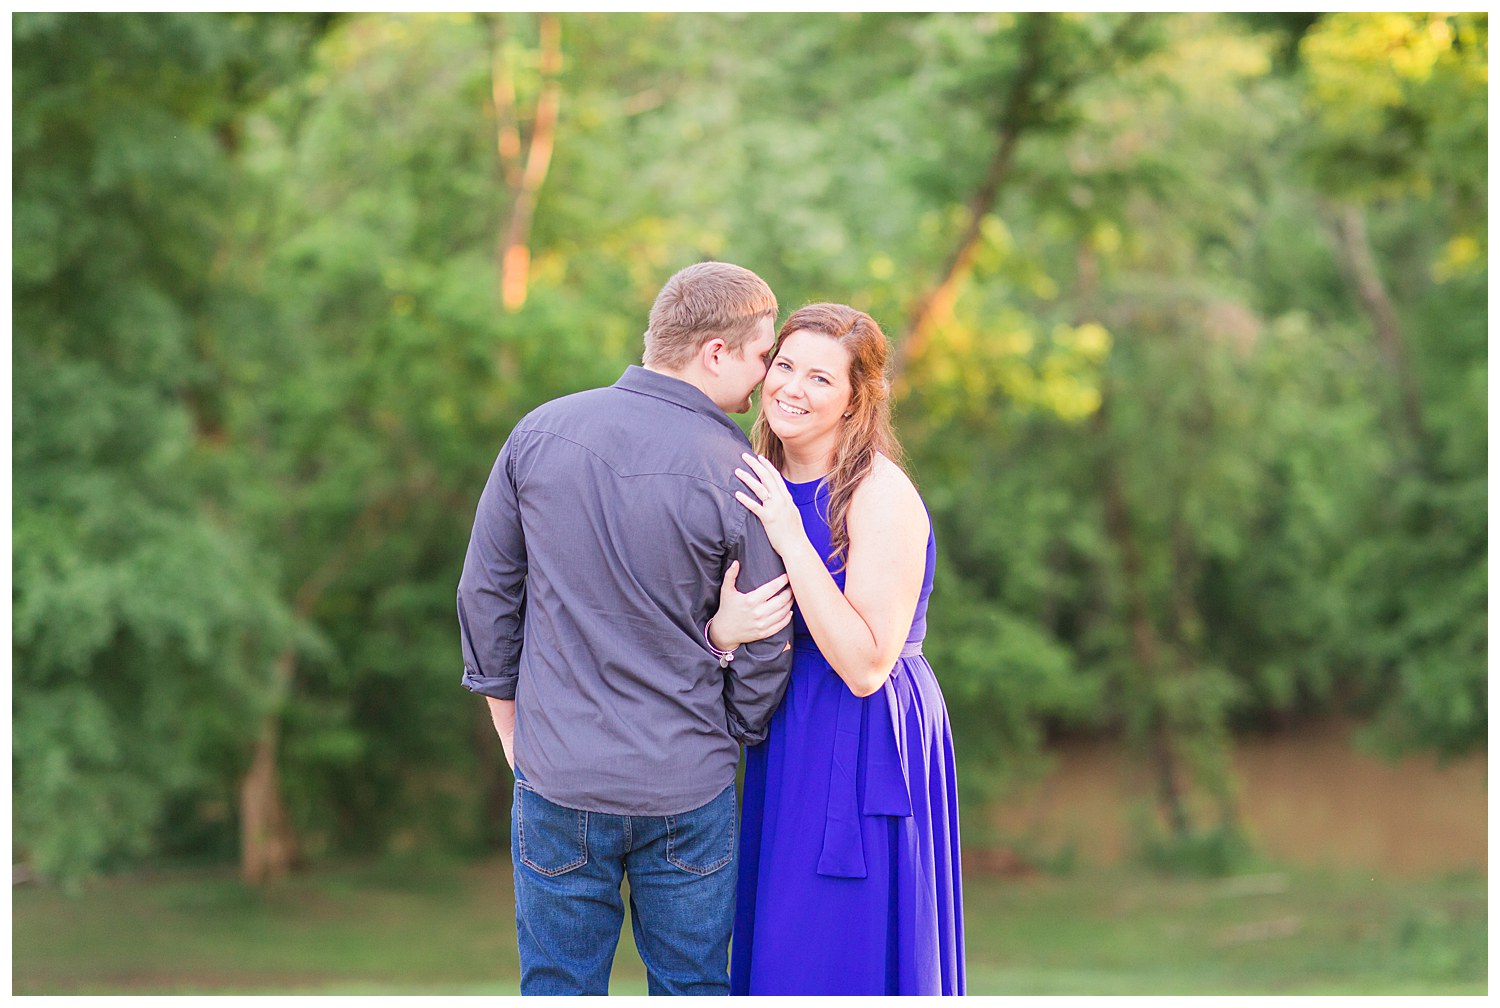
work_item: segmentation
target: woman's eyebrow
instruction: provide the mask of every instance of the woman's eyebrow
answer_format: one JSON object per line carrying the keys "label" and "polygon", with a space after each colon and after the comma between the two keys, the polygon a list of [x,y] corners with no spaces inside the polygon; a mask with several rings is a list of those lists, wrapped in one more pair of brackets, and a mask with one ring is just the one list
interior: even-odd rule
{"label": "woman's eyebrow", "polygon": [[[834,378],[834,373],[826,369],[815,367],[810,369],[812,372],[820,374],[830,378]],[[788,363],[795,365],[795,361],[784,353],[778,352],[775,359],[783,360]]]}

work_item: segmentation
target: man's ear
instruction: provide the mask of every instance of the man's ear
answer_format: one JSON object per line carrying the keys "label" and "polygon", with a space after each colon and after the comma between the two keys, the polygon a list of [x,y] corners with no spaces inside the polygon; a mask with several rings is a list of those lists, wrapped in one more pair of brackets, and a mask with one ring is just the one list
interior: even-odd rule
{"label": "man's ear", "polygon": [[728,353],[727,343],[721,338],[714,338],[707,341],[700,347],[699,354],[700,363],[705,370],[716,377],[720,375],[724,355]]}

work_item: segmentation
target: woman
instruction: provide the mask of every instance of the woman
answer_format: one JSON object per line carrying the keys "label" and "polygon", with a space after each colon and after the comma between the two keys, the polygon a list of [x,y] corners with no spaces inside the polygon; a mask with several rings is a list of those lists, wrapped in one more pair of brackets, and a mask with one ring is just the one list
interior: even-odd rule
{"label": "woman", "polygon": [[[921,651],[936,550],[925,505],[897,460],[899,450],[890,421],[886,339],[874,319],[845,305],[815,304],[796,311],[782,327],[764,385],[754,435],[759,458],[747,454],[738,500],[757,515],[785,563],[795,601],[794,663],[788,689],[764,744],[748,749],[741,833],[738,902],[731,958],[732,994],[964,994],[963,928],[955,777],[949,722],[939,686]],[[720,610],[705,629],[716,652],[759,638],[780,618],[776,600],[760,601],[725,590]]]}

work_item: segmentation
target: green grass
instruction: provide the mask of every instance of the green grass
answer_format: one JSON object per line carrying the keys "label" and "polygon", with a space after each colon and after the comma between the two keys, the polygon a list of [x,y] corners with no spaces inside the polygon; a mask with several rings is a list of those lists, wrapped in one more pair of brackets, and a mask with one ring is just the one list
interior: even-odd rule
{"label": "green grass", "polygon": [[[1142,872],[1083,872],[1064,878],[1005,879],[971,874],[965,885],[970,994],[1487,994],[1487,883],[1479,876],[1408,880],[1297,871],[1224,880],[1171,879]],[[13,892],[12,976],[14,994],[190,993],[443,994],[516,994],[517,967],[507,861],[458,866],[368,866],[321,870],[263,893],[247,891],[227,872],[173,872],[100,881],[73,896],[38,885]],[[625,925],[611,993],[645,994],[645,978]]]}

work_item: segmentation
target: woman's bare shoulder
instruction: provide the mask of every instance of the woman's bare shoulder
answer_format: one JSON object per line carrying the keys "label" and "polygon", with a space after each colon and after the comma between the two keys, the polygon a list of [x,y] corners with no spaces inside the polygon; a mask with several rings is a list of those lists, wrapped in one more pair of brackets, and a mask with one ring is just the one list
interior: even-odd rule
{"label": "woman's bare shoulder", "polygon": [[924,540],[928,529],[928,515],[921,497],[911,479],[901,467],[884,455],[877,455],[870,472],[857,488],[851,501],[850,510],[850,524],[869,524],[882,529],[911,534],[920,532]]}

